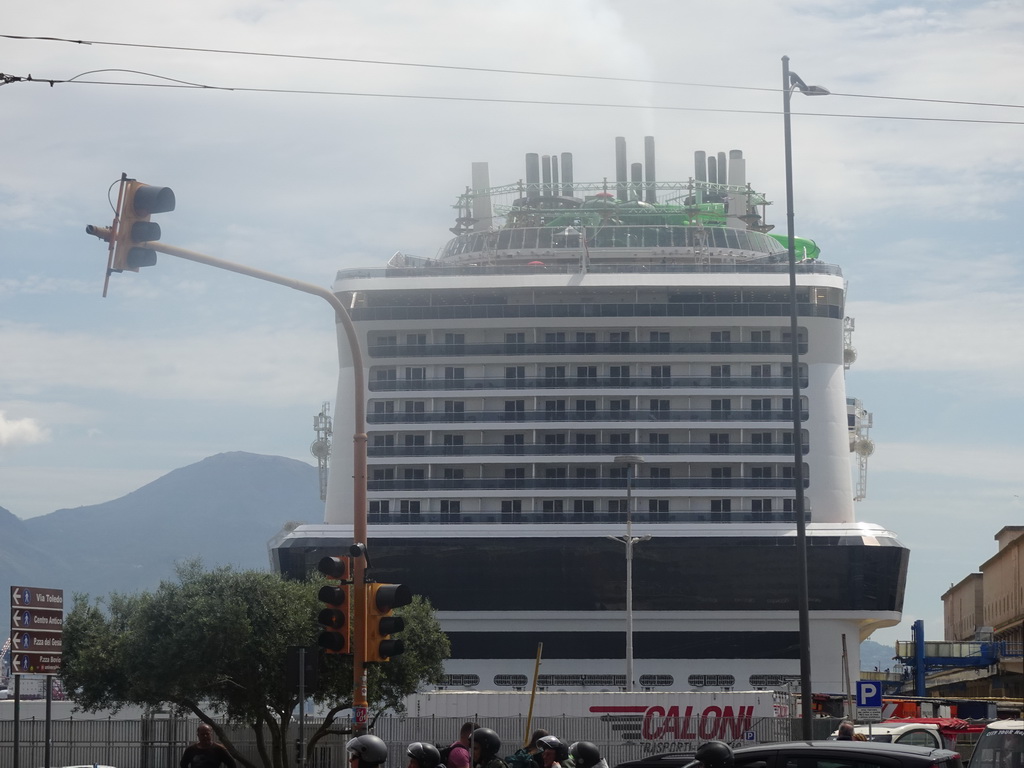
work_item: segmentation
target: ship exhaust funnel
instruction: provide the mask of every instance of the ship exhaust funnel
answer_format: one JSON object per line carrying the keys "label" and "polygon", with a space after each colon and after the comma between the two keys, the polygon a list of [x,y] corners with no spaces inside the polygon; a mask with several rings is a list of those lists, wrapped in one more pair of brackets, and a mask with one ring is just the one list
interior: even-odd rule
{"label": "ship exhaust funnel", "polygon": [[472,209],[471,214],[474,220],[471,228],[475,231],[487,231],[492,225],[493,212],[491,198],[489,192],[490,184],[488,162],[473,162],[472,167]]}
{"label": "ship exhaust funnel", "polygon": [[541,162],[542,184],[541,196],[550,196],[552,193],[552,178],[551,157],[543,154]]}
{"label": "ship exhaust funnel", "polygon": [[629,194],[630,200],[642,200],[643,180],[643,165],[638,162],[631,164],[631,182]]}
{"label": "ship exhaust funnel", "polygon": [[694,154],[694,180],[700,182],[707,182],[707,163],[706,152],[702,151],[696,151]]}
{"label": "ship exhaust funnel", "polygon": [[616,167],[616,175],[617,199],[623,203],[628,200],[627,187],[627,167],[626,144],[624,137],[616,137],[615,141]]}
{"label": "ship exhaust funnel", "polygon": [[727,213],[727,225],[731,227],[743,228],[747,225],[740,217],[748,215],[748,197],[740,190],[746,187],[745,162],[741,150],[734,150],[729,151],[728,182],[731,188],[728,194]]}
{"label": "ship exhaust funnel", "polygon": [[712,156],[707,158],[707,174],[706,178],[709,184],[718,184],[718,162],[716,156]]}
{"label": "ship exhaust funnel", "polygon": [[646,202],[653,204],[657,203],[655,159],[655,141],[653,136],[648,136],[644,138],[645,146],[645,169],[646,185],[644,198]]}
{"label": "ship exhaust funnel", "polygon": [[526,196],[527,200],[535,200],[539,198],[540,194],[540,156],[536,153],[527,153],[526,158]]}
{"label": "ship exhaust funnel", "polygon": [[557,155],[551,155],[551,185],[550,189],[553,196],[559,196],[561,188],[559,181],[559,161]]}
{"label": "ship exhaust funnel", "polygon": [[573,159],[572,154],[568,152],[564,152],[561,156],[562,180],[562,194],[567,197],[571,197],[574,195],[573,178]]}

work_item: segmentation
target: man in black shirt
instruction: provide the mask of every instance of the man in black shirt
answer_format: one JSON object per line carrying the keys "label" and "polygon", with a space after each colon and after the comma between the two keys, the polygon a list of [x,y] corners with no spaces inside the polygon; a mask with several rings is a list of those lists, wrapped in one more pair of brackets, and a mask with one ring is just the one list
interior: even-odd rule
{"label": "man in black shirt", "polygon": [[211,726],[204,723],[199,726],[197,730],[198,741],[185,749],[180,762],[180,768],[219,768],[224,765],[228,768],[236,768],[235,762],[229,753],[226,747],[213,741],[213,730]]}

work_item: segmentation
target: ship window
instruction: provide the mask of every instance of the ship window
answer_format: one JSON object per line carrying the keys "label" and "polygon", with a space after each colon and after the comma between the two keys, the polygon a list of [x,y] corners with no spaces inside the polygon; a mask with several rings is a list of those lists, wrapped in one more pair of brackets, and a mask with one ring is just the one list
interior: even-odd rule
{"label": "ship window", "polygon": [[373,471],[373,480],[378,481],[386,481],[394,479],[394,468],[375,468]]}
{"label": "ship window", "polygon": [[395,381],[397,374],[396,369],[392,368],[379,368],[375,370],[375,380],[379,382],[386,381]]}
{"label": "ship window", "polygon": [[596,343],[596,333],[590,332],[576,332],[576,343]]}
{"label": "ship window", "polygon": [[754,411],[768,412],[772,410],[770,398],[755,398],[750,401],[751,410]]}
{"label": "ship window", "polygon": [[390,504],[389,500],[374,500],[369,502],[369,513],[372,515],[387,515],[390,510]]}
{"label": "ship window", "polygon": [[648,442],[652,445],[667,445],[669,442],[669,437],[668,433],[650,433],[648,436]]}
{"label": "ship window", "polygon": [[649,478],[653,480],[666,480],[670,479],[670,468],[666,467],[649,467],[648,474]]}
{"label": "ship window", "polygon": [[375,414],[389,414],[395,412],[395,401],[375,401],[373,404],[373,410]]}
{"label": "ship window", "polygon": [[446,382],[447,381],[460,381],[465,379],[465,369],[462,367],[458,367],[446,366],[444,372]]}
{"label": "ship window", "polygon": [[445,333],[445,345],[465,345],[465,334],[457,333]]}
{"label": "ship window", "polygon": [[375,344],[382,346],[393,346],[397,344],[397,335],[382,335],[377,337]]}
{"label": "ship window", "polygon": [[630,445],[632,442],[632,433],[610,433],[608,436],[609,444],[614,445]]}
{"label": "ship window", "polygon": [[501,516],[502,522],[520,522],[522,515],[522,502],[518,499],[512,500],[501,500]]}
{"label": "ship window", "polygon": [[670,400],[666,399],[651,399],[649,402],[649,409],[652,413],[659,412],[666,414],[670,411]]}
{"label": "ship window", "polygon": [[425,405],[424,401],[404,401],[404,412],[407,414],[411,414],[424,413],[425,409]]}
{"label": "ship window", "polygon": [[575,410],[578,412],[591,412],[596,411],[597,400],[589,400],[577,399],[575,402]]}
{"label": "ship window", "polygon": [[766,344],[771,342],[771,330],[763,330],[761,331],[751,331],[751,343],[759,343]]}
{"label": "ship window", "polygon": [[420,501],[416,500],[402,500],[400,503],[400,513],[403,515],[420,515]]}
{"label": "ship window", "polygon": [[641,675],[639,678],[639,684],[643,687],[669,687],[675,684],[673,675]]}
{"label": "ship window", "polygon": [[426,345],[426,334],[408,334],[406,337],[406,344],[411,345]]}
{"label": "ship window", "polygon": [[444,411],[449,414],[458,413],[465,413],[465,401],[446,400],[444,403]]}
{"label": "ship window", "polygon": [[417,468],[405,468],[403,471],[403,480],[416,481],[424,479],[424,470]]}
{"label": "ship window", "polygon": [[576,371],[576,375],[578,379],[592,378],[596,378],[597,374],[597,366],[577,366]]}
{"label": "ship window", "polygon": [[710,334],[710,341],[713,343],[727,343],[731,341],[731,332],[726,330],[727,331],[712,331]]}
{"label": "ship window", "polygon": [[616,517],[617,520],[624,520],[628,509],[628,499],[610,499],[608,502],[608,513]]}
{"label": "ship window", "polygon": [[669,518],[669,501],[666,499],[648,499],[648,512],[651,520],[657,522],[667,522]]}
{"label": "ship window", "polygon": [[521,332],[507,332],[505,335],[505,344],[525,344],[525,333]]}
{"label": "ship window", "polygon": [[755,432],[750,435],[752,445],[768,445],[772,443],[772,432]]}
{"label": "ship window", "polygon": [[545,366],[545,378],[549,380],[549,382],[557,382],[563,380],[565,377],[565,366]]}
{"label": "ship window", "polygon": [[630,332],[628,331],[609,332],[609,342],[614,344],[627,343],[630,341]]}
{"label": "ship window", "polygon": [[464,446],[464,436],[460,434],[443,434],[443,444],[445,447],[456,448]]}
{"label": "ship window", "polygon": [[525,687],[528,683],[527,675],[507,674],[494,675],[493,684],[497,687]]}
{"label": "ship window", "polygon": [[629,379],[630,375],[630,366],[626,365],[627,366],[610,366],[609,371],[610,377],[614,379]]}
{"label": "ship window", "polygon": [[387,447],[394,446],[394,435],[374,435],[374,447]]}
{"label": "ship window", "polygon": [[772,466],[756,466],[751,468],[751,477],[755,479],[772,479]]}
{"label": "ship window", "polygon": [[455,467],[446,467],[444,470],[444,480],[460,480],[464,479],[464,469]]}
{"label": "ship window", "polygon": [[651,377],[655,379],[671,378],[671,366],[665,365],[659,365],[657,366],[652,366],[651,371]]}
{"label": "ship window", "polygon": [[425,442],[425,437],[422,435],[404,435],[404,445],[407,447],[416,447],[423,446]]}
{"label": "ship window", "polygon": [[630,411],[630,399],[614,399],[609,402],[609,407],[611,411]]}
{"label": "ship window", "polygon": [[544,341],[549,344],[556,343],[560,344],[565,342],[565,332],[547,332],[545,335]]}
{"label": "ship window", "polygon": [[731,376],[731,365],[712,365],[710,371],[712,377],[718,378]]}
{"label": "ship window", "polygon": [[405,367],[405,379],[418,381],[426,379],[426,369],[423,367]]}
{"label": "ship window", "polygon": [[442,522],[453,522],[457,521],[458,517],[461,513],[461,500],[455,500],[441,499],[440,504],[440,509]]}
{"label": "ship window", "polygon": [[559,434],[548,434],[544,435],[544,444],[549,445],[562,445],[566,444],[566,436],[563,432]]}
{"label": "ship window", "polygon": [[575,433],[575,442],[577,446],[583,446],[596,445],[597,441],[597,435],[588,433]]}
{"label": "ship window", "polygon": [[669,332],[665,331],[651,331],[649,334],[649,341],[652,343],[669,343]]}
{"label": "ship window", "polygon": [[771,374],[771,368],[770,364],[766,364],[762,365],[752,365],[750,374],[752,378],[770,378]]}

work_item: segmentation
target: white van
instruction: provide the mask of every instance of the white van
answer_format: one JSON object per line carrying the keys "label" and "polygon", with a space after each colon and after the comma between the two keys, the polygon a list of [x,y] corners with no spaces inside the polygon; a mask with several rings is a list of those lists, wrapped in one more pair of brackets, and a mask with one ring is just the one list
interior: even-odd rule
{"label": "white van", "polygon": [[987,725],[976,745],[970,763],[970,768],[1024,768],[1024,720],[997,720]]}

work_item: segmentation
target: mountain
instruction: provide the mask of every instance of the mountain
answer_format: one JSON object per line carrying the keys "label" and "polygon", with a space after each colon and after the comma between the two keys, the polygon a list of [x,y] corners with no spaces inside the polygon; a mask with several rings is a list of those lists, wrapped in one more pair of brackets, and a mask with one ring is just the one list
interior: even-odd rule
{"label": "mountain", "polygon": [[887,646],[867,639],[860,646],[861,670],[877,670],[882,671],[893,670],[897,663],[894,659],[895,651],[894,646]]}
{"label": "mountain", "polygon": [[154,588],[160,581],[173,576],[175,563],[199,556],[206,567],[230,564],[241,568],[268,569],[267,541],[291,521],[317,523],[323,521],[323,503],[320,499],[317,468],[289,458],[234,452],[216,455],[174,471],[118,499],[95,505],[62,510],[23,521],[0,507],[0,584],[64,588],[68,608],[74,593],[104,596],[111,592],[132,592]]}

